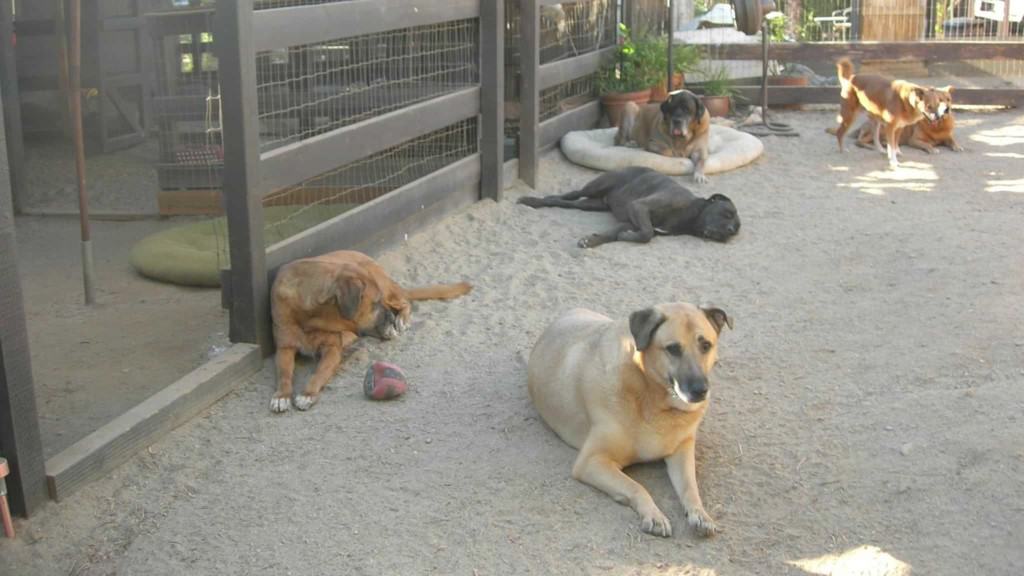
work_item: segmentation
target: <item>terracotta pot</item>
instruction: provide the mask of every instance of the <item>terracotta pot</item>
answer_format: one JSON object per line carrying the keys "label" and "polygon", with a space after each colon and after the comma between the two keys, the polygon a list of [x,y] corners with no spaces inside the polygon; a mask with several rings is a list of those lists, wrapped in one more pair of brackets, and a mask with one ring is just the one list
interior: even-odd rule
{"label": "terracotta pot", "polygon": [[610,126],[614,127],[618,127],[621,118],[622,110],[627,102],[634,102],[640,105],[649,102],[651,90],[647,89],[639,91],[624,93],[609,93],[601,96],[601,102],[608,117]]}
{"label": "terracotta pot", "polygon": [[712,117],[726,117],[730,111],[731,101],[729,96],[720,96],[704,95],[702,98],[704,105]]}
{"label": "terracotta pot", "polygon": [[[809,86],[809,78],[802,76],[768,76],[768,86]],[[790,104],[786,105],[781,105],[773,106],[781,109],[792,110],[802,110],[803,106],[799,104]]]}
{"label": "terracotta pot", "polygon": [[[668,99],[669,92],[666,89],[664,85],[659,83],[659,84],[652,87],[651,92],[650,102],[655,103],[661,103]],[[675,91],[683,88],[685,84],[685,75],[682,73],[675,73],[673,76],[673,85],[672,90]]]}

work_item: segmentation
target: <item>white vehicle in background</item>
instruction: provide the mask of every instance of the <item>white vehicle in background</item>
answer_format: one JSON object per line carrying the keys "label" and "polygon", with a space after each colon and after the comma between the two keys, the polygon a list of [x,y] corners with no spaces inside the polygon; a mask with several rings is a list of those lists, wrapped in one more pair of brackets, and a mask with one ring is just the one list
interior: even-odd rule
{"label": "white vehicle in background", "polygon": [[[997,22],[1003,22],[1007,3],[1007,0],[974,0],[973,7],[973,16],[976,18],[991,20]],[[1020,23],[1024,24],[1024,0],[1008,0],[1009,6],[1009,23]]]}

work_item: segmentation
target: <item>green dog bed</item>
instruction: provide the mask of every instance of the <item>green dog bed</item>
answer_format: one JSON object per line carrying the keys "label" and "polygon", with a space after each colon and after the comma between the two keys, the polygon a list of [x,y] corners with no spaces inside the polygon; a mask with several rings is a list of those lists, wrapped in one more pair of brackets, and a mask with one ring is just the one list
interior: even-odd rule
{"label": "green dog bed", "polygon": [[[130,253],[130,264],[142,275],[153,280],[191,287],[220,287],[220,269],[228,267],[229,255],[227,224],[223,216],[168,229],[148,236],[134,245]],[[303,206],[276,206],[264,208],[264,239],[266,247],[354,208],[357,204],[332,204],[311,208]]]}

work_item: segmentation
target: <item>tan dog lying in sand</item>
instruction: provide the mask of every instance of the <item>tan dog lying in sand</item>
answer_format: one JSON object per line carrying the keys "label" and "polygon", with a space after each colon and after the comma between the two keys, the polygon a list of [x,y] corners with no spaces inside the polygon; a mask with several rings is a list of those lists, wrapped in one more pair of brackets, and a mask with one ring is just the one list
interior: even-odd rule
{"label": "tan dog lying in sand", "polygon": [[344,347],[351,345],[361,336],[373,336],[386,340],[394,338],[410,325],[411,300],[452,299],[470,292],[471,286],[467,283],[405,289],[392,280],[370,256],[354,251],[338,251],[294,261],[280,267],[270,294],[278,376],[278,390],[271,402],[272,412],[285,412],[292,404],[292,388],[296,352],[321,357],[317,369],[302,394],[295,398],[295,408],[306,410],[316,403],[322,390],[340,366]]}
{"label": "tan dog lying in sand", "polygon": [[617,502],[631,506],[640,516],[642,531],[664,537],[671,536],[671,525],[645,488],[621,471],[633,463],[664,459],[672,485],[683,504],[688,524],[704,537],[716,533],[715,524],[702,505],[696,478],[695,455],[696,432],[708,404],[708,375],[716,362],[718,337],[723,326],[733,324],[725,312],[717,308],[702,309],[687,303],[669,303],[634,312],[627,321],[615,321],[589,310],[575,309],[558,319],[545,330],[531,352],[528,367],[528,392],[541,417],[565,442],[580,450],[571,473],[574,478],[607,493]]}

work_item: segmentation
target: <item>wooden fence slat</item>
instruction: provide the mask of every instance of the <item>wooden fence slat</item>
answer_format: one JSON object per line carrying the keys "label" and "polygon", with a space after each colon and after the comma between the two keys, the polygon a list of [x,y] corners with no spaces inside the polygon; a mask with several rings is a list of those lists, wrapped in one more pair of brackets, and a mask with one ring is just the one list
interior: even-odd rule
{"label": "wooden fence slat", "polygon": [[[797,87],[773,86],[769,88],[769,105],[806,104],[839,104],[839,86]],[[1024,107],[1024,89],[961,88],[954,91],[954,105],[966,105]],[[739,95],[754,103],[760,103],[761,91],[760,86],[736,86]],[[695,91],[700,92],[699,88],[694,87]]]}
{"label": "wooden fence slat", "polygon": [[481,0],[448,0],[444,2],[411,2],[407,0],[351,0],[353,1],[262,10],[255,11],[253,26],[255,37],[255,50],[259,52],[399,29],[436,24],[463,19],[476,18],[480,13],[479,7]]}
{"label": "wooden fence slat", "polygon": [[520,53],[520,125],[519,148],[519,178],[531,188],[535,188],[537,177],[539,138],[539,41],[540,19],[537,0],[521,0]]}
{"label": "wooden fence slat", "polygon": [[[774,43],[769,44],[769,59],[796,62],[833,62],[844,56],[854,61],[869,60],[918,61],[985,60],[1024,60],[1024,42],[985,42],[929,41],[919,42]],[[716,60],[761,60],[761,44],[713,44],[706,48],[707,57]]]}
{"label": "wooden fence slat", "polygon": [[505,26],[504,17],[505,11],[504,0],[482,0],[480,23],[480,67],[481,71],[480,108],[480,123],[481,197],[500,201],[503,195],[504,129],[504,88],[505,75],[504,48]]}
{"label": "wooden fence slat", "polygon": [[308,179],[407,141],[477,115],[480,110],[480,87],[471,87],[406,107],[263,153],[260,158],[261,178],[258,186],[250,187],[250,194],[258,198],[282,188],[298,184]]}

